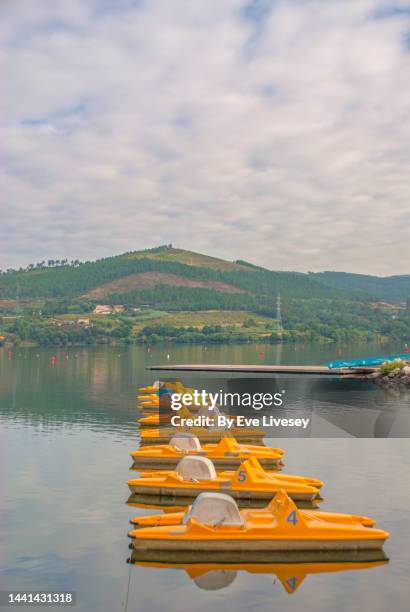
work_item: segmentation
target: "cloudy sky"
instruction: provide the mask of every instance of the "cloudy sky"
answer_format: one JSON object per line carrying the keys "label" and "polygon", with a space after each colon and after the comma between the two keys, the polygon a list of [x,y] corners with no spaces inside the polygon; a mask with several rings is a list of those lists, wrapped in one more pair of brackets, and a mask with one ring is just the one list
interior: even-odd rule
{"label": "cloudy sky", "polygon": [[50,258],[91,259],[166,243],[230,259],[242,258],[271,268],[303,271],[329,269],[381,274],[410,272],[410,0],[365,0],[2,0],[0,11],[1,111],[1,170],[0,269]]}

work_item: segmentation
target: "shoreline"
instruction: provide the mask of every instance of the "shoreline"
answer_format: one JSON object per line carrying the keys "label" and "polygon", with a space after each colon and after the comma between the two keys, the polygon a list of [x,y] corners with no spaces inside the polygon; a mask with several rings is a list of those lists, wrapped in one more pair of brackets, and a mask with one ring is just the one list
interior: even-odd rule
{"label": "shoreline", "polygon": [[277,338],[267,340],[266,336],[254,336],[251,338],[236,338],[233,334],[230,338],[223,341],[208,340],[201,338],[201,341],[193,342],[183,341],[162,340],[151,343],[144,341],[139,342],[134,339],[126,340],[107,338],[107,341],[102,341],[88,342],[84,341],[61,343],[42,343],[32,340],[24,340],[17,342],[13,342],[9,339],[0,341],[0,348],[12,349],[29,348],[56,348],[85,347],[106,346],[110,347],[123,346],[136,346],[148,348],[154,348],[168,346],[176,347],[181,346],[192,346],[251,345],[269,346],[290,345],[319,345],[323,346],[332,345],[338,346],[342,345],[346,347],[358,345],[376,344],[382,346],[397,342],[401,340],[400,338],[383,336],[377,336],[373,338],[353,338],[341,342],[335,339],[319,336],[316,338],[287,337]]}
{"label": "shoreline", "polygon": [[390,371],[383,372],[380,368],[374,372],[366,375],[353,374],[345,376],[348,378],[369,381],[382,388],[401,391],[410,388],[410,353],[409,355],[409,359],[404,366],[395,368]]}

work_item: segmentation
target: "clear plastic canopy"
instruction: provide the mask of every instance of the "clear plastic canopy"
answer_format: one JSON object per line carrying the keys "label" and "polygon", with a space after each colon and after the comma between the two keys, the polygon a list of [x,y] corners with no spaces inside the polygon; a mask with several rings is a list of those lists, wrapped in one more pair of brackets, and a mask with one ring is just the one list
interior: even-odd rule
{"label": "clear plastic canopy", "polygon": [[205,457],[199,457],[187,456],[180,460],[176,468],[177,474],[184,480],[214,480],[216,477],[216,472],[213,464],[211,460]]}
{"label": "clear plastic canopy", "polygon": [[199,439],[195,435],[188,433],[178,433],[170,439],[169,445],[176,450],[183,451],[200,451],[201,447]]}
{"label": "clear plastic canopy", "polygon": [[236,526],[242,526],[244,521],[241,516],[237,505],[234,499],[228,495],[219,493],[209,492],[203,492],[195,500],[190,509],[185,515],[183,521],[185,524],[190,518],[194,518],[200,523],[213,526],[221,525]]}

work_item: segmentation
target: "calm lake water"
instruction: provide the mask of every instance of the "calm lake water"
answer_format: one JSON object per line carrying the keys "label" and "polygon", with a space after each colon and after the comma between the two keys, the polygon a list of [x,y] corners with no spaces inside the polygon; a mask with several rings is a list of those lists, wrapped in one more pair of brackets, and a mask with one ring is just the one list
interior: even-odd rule
{"label": "calm lake water", "polygon": [[[367,568],[332,572],[329,566],[316,573],[314,566],[296,568],[297,581],[283,566],[219,568],[212,575],[207,567],[169,568],[127,564],[129,518],[147,510],[127,506],[130,452],[138,447],[135,400],[136,388],[156,378],[145,368],[151,364],[168,362],[251,363],[323,363],[335,357],[356,357],[402,351],[402,346],[379,347],[367,345],[339,348],[333,346],[262,346],[168,347],[148,351],[139,347],[47,349],[0,349],[0,590],[74,590],[77,594],[77,610],[124,611],[128,592],[127,610],[149,612],[166,611],[245,610],[320,611],[371,610],[408,610],[410,593],[408,574],[410,563],[410,440],[399,436],[409,435],[409,398],[386,393],[373,385],[351,381],[283,377],[255,381],[259,385],[286,389],[285,415],[310,415],[313,423],[303,438],[285,438],[279,443],[286,451],[286,471],[325,480],[323,509],[371,516],[392,535],[385,548],[389,563]],[[234,377],[216,379],[205,377],[195,379],[182,377],[185,382],[215,388],[243,388],[244,382]]]}

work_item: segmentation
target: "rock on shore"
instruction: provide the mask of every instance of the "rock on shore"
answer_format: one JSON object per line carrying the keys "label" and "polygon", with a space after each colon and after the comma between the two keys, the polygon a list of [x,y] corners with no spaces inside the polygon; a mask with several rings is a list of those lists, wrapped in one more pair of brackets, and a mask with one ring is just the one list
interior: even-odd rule
{"label": "rock on shore", "polygon": [[397,367],[389,371],[387,371],[382,367],[376,371],[363,377],[364,379],[372,381],[381,386],[393,388],[410,388],[410,364],[407,364],[402,367]]}

